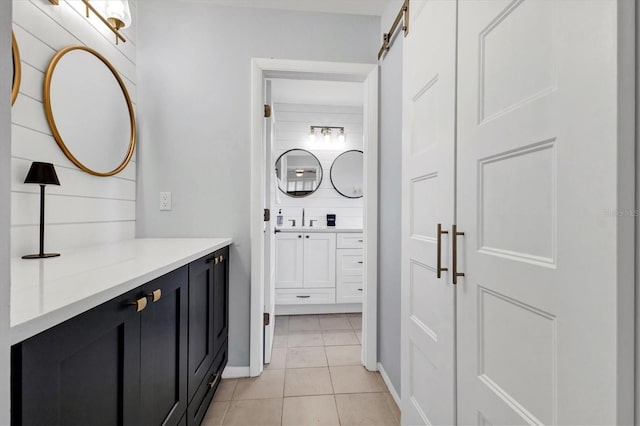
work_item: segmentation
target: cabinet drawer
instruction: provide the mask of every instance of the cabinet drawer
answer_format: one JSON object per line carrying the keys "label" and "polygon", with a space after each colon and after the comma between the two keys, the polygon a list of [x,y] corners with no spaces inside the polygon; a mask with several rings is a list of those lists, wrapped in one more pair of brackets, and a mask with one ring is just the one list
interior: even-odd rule
{"label": "cabinet drawer", "polygon": [[340,249],[363,248],[364,244],[364,239],[362,233],[337,233],[337,248]]}
{"label": "cabinet drawer", "polygon": [[324,304],[335,303],[336,300],[335,295],[335,288],[309,289],[305,288],[303,289],[276,289],[276,304]]}
{"label": "cabinet drawer", "polygon": [[220,384],[222,373],[227,363],[228,341],[225,341],[220,351],[217,355],[211,367],[205,376],[205,380],[200,384],[187,410],[187,426],[200,426],[210,404],[212,399]]}
{"label": "cabinet drawer", "polygon": [[363,285],[362,281],[359,282],[355,281],[353,282],[344,282],[340,284],[337,290],[337,303],[362,303]]}

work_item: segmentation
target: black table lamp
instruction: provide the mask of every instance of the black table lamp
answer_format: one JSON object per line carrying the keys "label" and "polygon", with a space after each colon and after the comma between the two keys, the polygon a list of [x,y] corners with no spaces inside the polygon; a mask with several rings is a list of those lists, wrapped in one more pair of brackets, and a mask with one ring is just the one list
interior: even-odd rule
{"label": "black table lamp", "polygon": [[54,166],[50,163],[37,162],[33,162],[25,179],[25,183],[32,184],[40,184],[40,239],[39,254],[26,255],[21,258],[26,259],[38,259],[61,256],[59,253],[44,253],[44,226],[45,187],[47,184],[60,185]]}

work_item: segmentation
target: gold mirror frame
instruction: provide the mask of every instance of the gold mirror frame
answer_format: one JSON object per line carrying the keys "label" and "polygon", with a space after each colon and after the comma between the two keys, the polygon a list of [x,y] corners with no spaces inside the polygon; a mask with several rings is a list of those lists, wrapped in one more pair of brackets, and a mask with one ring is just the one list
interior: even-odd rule
{"label": "gold mirror frame", "polygon": [[[125,85],[114,66],[103,56],[95,50],[85,46],[69,46],[57,52],[52,59],[45,73],[43,97],[46,117],[55,139],[58,145],[67,157],[70,160],[80,169],[94,176],[106,177],[115,175],[124,170],[131,160],[135,149],[136,141],[136,123],[133,105]],[[122,163],[114,170],[107,172],[99,172],[91,169],[84,165],[73,155],[65,144],[57,128],[53,114],[51,104],[51,85],[53,73],[57,64],[64,55],[75,50],[83,50],[95,56],[108,67],[116,79],[123,93],[128,107],[131,130],[129,146],[126,156]]]}
{"label": "gold mirror frame", "polygon": [[13,79],[11,99],[11,105],[13,105],[17,99],[21,82],[21,62],[19,50],[17,42],[15,35],[12,30],[12,46],[13,68]]}

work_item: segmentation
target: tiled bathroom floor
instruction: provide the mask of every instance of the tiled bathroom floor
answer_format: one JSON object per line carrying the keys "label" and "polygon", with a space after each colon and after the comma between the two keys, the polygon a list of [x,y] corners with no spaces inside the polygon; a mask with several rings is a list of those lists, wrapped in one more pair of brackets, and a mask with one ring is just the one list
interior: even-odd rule
{"label": "tiled bathroom floor", "polygon": [[400,412],[378,372],[368,372],[360,363],[361,337],[361,314],[333,314],[327,315],[276,316],[275,339],[271,362],[260,377],[234,380],[223,380],[203,422],[203,426],[230,425],[399,425]]}

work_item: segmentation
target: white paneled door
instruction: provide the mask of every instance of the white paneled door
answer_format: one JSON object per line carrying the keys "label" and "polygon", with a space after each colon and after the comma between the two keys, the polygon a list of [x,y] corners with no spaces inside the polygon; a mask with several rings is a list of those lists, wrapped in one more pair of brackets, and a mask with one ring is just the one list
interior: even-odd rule
{"label": "white paneled door", "polygon": [[[589,0],[493,0],[489,1],[459,1],[457,184],[458,228],[466,234],[459,238],[460,270],[465,273],[457,285],[458,420],[460,424],[618,424],[627,417],[620,411],[625,399],[617,371],[623,346],[618,340],[620,310],[617,303],[623,255],[617,253],[619,219],[605,212],[618,207],[620,137],[623,111],[618,109],[621,70],[618,64],[618,21],[618,6],[625,2]],[[633,234],[633,222],[628,220],[628,233]]]}
{"label": "white paneled door", "polygon": [[[404,43],[404,85],[402,311],[402,424],[529,425],[538,424],[631,424],[633,420],[633,337],[634,209],[634,2],[623,0],[411,0],[410,32]],[[437,235],[438,223],[449,233]],[[453,224],[463,235],[453,236]],[[454,270],[461,274],[453,285]],[[438,280],[439,261],[444,270]]]}
{"label": "white paneled door", "polygon": [[[455,424],[455,333],[455,289],[445,270],[437,277],[438,224],[442,223],[446,230],[454,218],[455,94],[455,54],[456,2],[448,0],[431,0],[427,2],[412,2],[410,35],[404,41],[404,102],[403,173],[402,288],[402,423],[408,425],[437,424]],[[450,238],[445,233],[442,237],[442,267],[447,268]]]}

